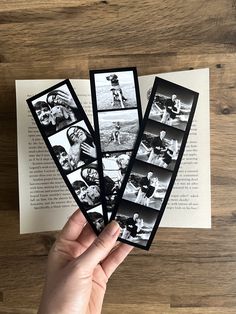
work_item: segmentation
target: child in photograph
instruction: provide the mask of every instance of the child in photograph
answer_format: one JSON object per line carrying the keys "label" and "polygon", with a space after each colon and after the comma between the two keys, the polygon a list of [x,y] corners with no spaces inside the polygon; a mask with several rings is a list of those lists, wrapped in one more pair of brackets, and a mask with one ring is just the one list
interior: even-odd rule
{"label": "child in photograph", "polygon": [[76,168],[88,162],[92,158],[96,159],[96,150],[92,137],[86,130],[81,127],[77,126],[71,126],[67,131],[67,137],[69,142],[71,146],[69,153],[70,156],[73,164]]}

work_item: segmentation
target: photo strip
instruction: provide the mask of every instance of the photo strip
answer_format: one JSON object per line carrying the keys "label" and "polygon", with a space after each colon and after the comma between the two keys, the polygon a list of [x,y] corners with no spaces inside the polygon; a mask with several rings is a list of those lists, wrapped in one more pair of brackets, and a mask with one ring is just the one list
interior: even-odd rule
{"label": "photo strip", "polygon": [[110,219],[115,219],[120,224],[121,230],[119,240],[134,246],[147,250],[150,248],[151,244],[159,225],[173,187],[184,151],[191,126],[198,99],[198,93],[160,78],[156,76],[152,90],[149,96],[149,100],[143,121],[138,134],[134,149],[118,194],[116,202]]}
{"label": "photo strip", "polygon": [[135,143],[141,122],[142,116],[137,73],[136,68],[120,68],[118,69],[100,70],[90,71],[90,77],[93,109],[94,121],[96,136],[96,144],[98,155],[98,166],[101,183],[101,190],[102,200],[109,215],[110,216],[116,202],[117,195],[121,186]]}
{"label": "photo strip", "polygon": [[76,94],[69,80],[67,79],[32,97],[27,100],[28,105],[46,145],[59,171],[76,202],[97,235],[107,222],[107,216],[101,198],[101,194],[100,183],[97,160],[97,149],[94,141],[95,135],[90,123]]}

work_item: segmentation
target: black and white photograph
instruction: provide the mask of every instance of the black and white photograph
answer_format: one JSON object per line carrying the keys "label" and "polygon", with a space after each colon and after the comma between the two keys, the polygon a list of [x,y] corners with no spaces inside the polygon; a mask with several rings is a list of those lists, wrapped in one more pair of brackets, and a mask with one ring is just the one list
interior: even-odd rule
{"label": "black and white photograph", "polygon": [[173,172],[167,171],[169,170],[159,168],[153,165],[147,164],[140,161],[136,160],[134,164],[124,191],[123,198],[130,201],[141,205],[145,207],[149,207],[159,211],[161,208],[162,203],[164,198]]}
{"label": "black and white photograph", "polygon": [[98,112],[98,119],[100,136],[101,148],[101,152],[112,152],[121,151],[132,150],[136,139],[139,128],[139,118],[138,113],[136,109],[129,110],[121,111],[116,111]]}
{"label": "black and white photograph", "polygon": [[181,86],[163,80],[159,82],[149,115],[149,119],[151,119],[170,126],[180,129],[184,131],[186,128],[193,102],[195,93]]}
{"label": "black and white photograph", "polygon": [[116,203],[117,198],[117,194],[112,194],[114,195],[106,195],[106,208],[108,212],[112,212]]}
{"label": "black and white photograph", "polygon": [[141,246],[146,247],[156,221],[158,216],[158,212],[152,209],[144,207],[138,204],[127,202],[129,201],[122,200],[119,206],[115,219],[119,223],[121,230],[120,238],[130,242],[135,243]]}
{"label": "black and white photograph", "polygon": [[104,221],[103,214],[102,205],[100,205],[98,206],[93,208],[87,211],[87,213],[90,219],[93,223],[96,229],[99,233],[103,230],[105,226]]}
{"label": "black and white photograph", "polygon": [[100,204],[101,204],[101,200],[100,187],[96,178],[95,177],[93,185],[92,182],[86,183],[90,180],[86,180],[85,181],[84,176],[82,176],[84,168],[88,168],[88,166],[85,166],[67,175],[68,180],[70,181],[71,185],[77,196],[79,200],[83,205],[84,210],[88,210]]}
{"label": "black and white photograph", "polygon": [[94,76],[97,104],[97,111],[104,110],[109,110],[129,108],[133,108],[137,107],[136,91],[135,86],[134,75],[133,71],[113,71],[115,72],[97,73]]}
{"label": "black and white photograph", "polygon": [[67,84],[64,84],[56,89],[49,92],[33,101],[32,100],[32,104],[38,119],[44,130],[46,135],[49,136],[66,127],[77,121],[81,120],[80,117],[78,108],[68,88]]}
{"label": "black and white photograph", "polygon": [[175,128],[169,127],[160,123],[156,122],[152,120],[147,120],[147,122],[136,157],[139,160],[165,168],[173,171],[178,156],[184,133],[184,132]]}
{"label": "black and white photograph", "polygon": [[96,148],[92,137],[84,121],[80,121],[57,133],[49,137],[48,139],[57,158],[65,174],[67,174],[75,170],[85,164],[91,162],[91,160],[96,159]]}
{"label": "black and white photograph", "polygon": [[103,173],[106,195],[112,194],[117,192],[120,187],[125,173],[129,162],[131,153],[129,152],[127,153],[107,153],[103,154],[102,161],[103,169]]}

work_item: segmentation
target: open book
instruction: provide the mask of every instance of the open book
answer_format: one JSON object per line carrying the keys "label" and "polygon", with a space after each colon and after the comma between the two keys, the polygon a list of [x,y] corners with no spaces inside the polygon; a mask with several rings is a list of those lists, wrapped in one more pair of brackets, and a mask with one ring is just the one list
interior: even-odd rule
{"label": "open book", "polygon": [[[77,206],[59,173],[36,126],[26,103],[26,99],[55,84],[61,80],[16,80],[17,117],[18,145],[19,198],[20,214],[20,233],[25,233],[56,230],[61,229],[70,215],[76,210]],[[147,97],[156,75],[160,77],[193,90],[199,93],[199,98],[194,120],[190,133],[181,165],[168,204],[161,222],[162,227],[211,228],[210,168],[210,132],[209,109],[209,69],[204,69],[143,76],[139,77],[139,82],[143,113],[148,102]],[[76,79],[71,82],[92,124],[93,120],[89,80]]]}

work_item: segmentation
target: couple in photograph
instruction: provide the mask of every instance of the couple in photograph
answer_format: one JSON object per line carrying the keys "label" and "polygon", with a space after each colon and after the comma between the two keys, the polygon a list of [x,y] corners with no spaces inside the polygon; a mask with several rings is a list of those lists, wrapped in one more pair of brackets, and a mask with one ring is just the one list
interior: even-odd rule
{"label": "couple in photograph", "polygon": [[137,187],[130,181],[129,183],[132,187],[135,194],[137,193],[137,195],[134,201],[134,202],[144,206],[148,207],[152,198],[157,197],[158,193],[159,181],[157,177],[153,177],[153,172],[150,171],[146,176],[142,177],[139,181],[139,186]]}
{"label": "couple in photograph", "polygon": [[[167,98],[157,95],[155,96],[151,112],[153,116],[153,118],[157,116],[157,121],[170,126],[177,125],[181,122],[187,122],[189,113],[190,113],[190,108],[187,108],[190,106],[187,106],[181,103],[180,99],[178,99],[176,94],[172,94],[171,98]],[[180,125],[179,126],[182,130],[183,126]]]}
{"label": "couple in photograph", "polygon": [[90,133],[83,128],[79,126],[70,126],[66,132],[67,138],[70,144],[70,148],[68,152],[66,150],[62,145],[57,145],[53,146],[54,152],[59,162],[66,174],[67,174],[88,162],[91,161],[91,158],[96,159],[96,148]]}
{"label": "couple in photograph", "polygon": [[140,233],[144,225],[144,222],[142,218],[141,219],[139,213],[135,212],[133,216],[128,218],[123,221],[123,225],[121,237],[124,239],[128,240],[133,241],[138,239],[138,233]]}
{"label": "couple in photograph", "polygon": [[140,147],[138,153],[137,152],[137,157],[143,157],[147,158],[145,161],[152,164],[159,166],[163,168],[167,168],[169,166],[173,159],[176,159],[178,151],[178,144],[177,140],[172,139],[170,140],[165,139],[166,134],[166,130],[161,130],[159,135],[155,137],[153,137],[150,143],[151,147],[147,147],[144,142],[145,141],[141,141]]}
{"label": "couple in photograph", "polygon": [[46,133],[48,137],[49,136],[68,125],[69,125],[77,120],[76,116],[76,112],[78,109],[76,105],[73,100],[69,94],[61,90],[55,90],[48,93],[45,101],[37,101],[33,106],[38,118]]}

